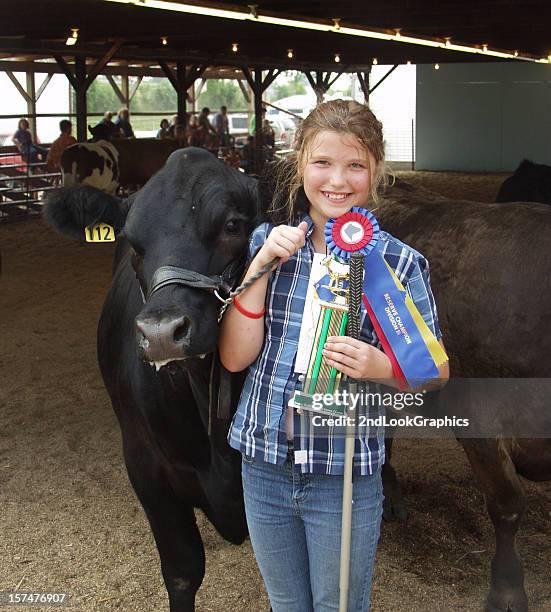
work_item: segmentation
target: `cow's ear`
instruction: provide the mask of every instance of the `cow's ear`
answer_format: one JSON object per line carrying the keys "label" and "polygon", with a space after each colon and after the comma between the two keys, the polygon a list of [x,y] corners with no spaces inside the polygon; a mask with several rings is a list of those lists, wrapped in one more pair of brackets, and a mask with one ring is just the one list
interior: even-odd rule
{"label": "cow's ear", "polygon": [[93,187],[82,185],[73,187],[61,188],[51,192],[44,205],[43,215],[46,222],[59,232],[78,241],[84,241],[85,236],[84,231],[86,227],[101,222],[109,224],[115,228],[115,233],[119,234],[124,225],[130,202],[122,200]]}

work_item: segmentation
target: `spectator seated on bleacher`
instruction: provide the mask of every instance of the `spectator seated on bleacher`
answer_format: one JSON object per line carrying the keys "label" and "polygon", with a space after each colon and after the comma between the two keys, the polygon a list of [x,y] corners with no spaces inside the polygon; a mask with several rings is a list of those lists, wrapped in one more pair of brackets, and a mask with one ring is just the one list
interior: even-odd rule
{"label": "spectator seated on bleacher", "polygon": [[21,155],[24,162],[28,164],[33,164],[45,160],[47,153],[47,149],[34,142],[29,123],[27,119],[21,118],[18,123],[18,128],[12,137],[12,141],[16,146]]}
{"label": "spectator seated on bleacher", "polygon": [[93,137],[93,141],[104,140],[110,140],[113,138],[121,137],[122,134],[119,128],[112,120],[114,113],[110,111],[106,111],[102,119],[93,127],[88,126],[88,128]]}
{"label": "spectator seated on bleacher", "polygon": [[165,118],[163,118],[160,123],[160,126],[157,132],[156,137],[160,139],[169,138],[173,137],[173,133],[171,133],[169,121]]}
{"label": "spectator seated on bleacher", "polygon": [[59,126],[61,132],[59,137],[55,140],[53,142],[46,158],[46,173],[61,172],[60,163],[61,155],[66,148],[76,143],[76,139],[71,135],[72,128],[72,124],[69,120],[65,119],[60,121]]}
{"label": "spectator seated on bleacher", "polygon": [[119,110],[118,116],[114,123],[114,124],[121,133],[122,137],[127,138],[133,138],[135,137],[132,126],[130,122],[130,113],[127,108],[123,108]]}

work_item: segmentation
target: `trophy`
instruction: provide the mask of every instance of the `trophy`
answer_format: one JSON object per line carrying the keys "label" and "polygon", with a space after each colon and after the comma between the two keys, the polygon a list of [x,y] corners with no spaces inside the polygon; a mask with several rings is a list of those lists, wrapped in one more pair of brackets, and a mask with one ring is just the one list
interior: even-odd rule
{"label": "trophy", "polygon": [[309,410],[334,416],[346,415],[346,405],[339,401],[338,391],[344,383],[342,373],[326,363],[322,352],[328,336],[347,336],[347,326],[349,319],[350,295],[350,272],[349,253],[354,251],[369,252],[373,249],[378,239],[379,229],[375,218],[366,211],[361,214],[354,210],[337,219],[329,219],[325,229],[325,237],[330,253],[322,262],[326,273],[315,285],[314,299],[318,301],[320,308],[306,373],[304,387],[302,391],[295,391],[292,401],[298,412],[302,410]]}
{"label": "trophy", "polygon": [[[296,391],[293,398],[294,404],[298,410],[305,409],[315,410],[319,412],[333,414],[344,414],[345,408],[329,398],[336,396],[343,374],[327,364],[322,351],[328,336],[341,336],[346,334],[346,330],[348,318],[349,272],[349,265],[330,254],[321,262],[326,271],[325,276],[316,284],[314,298],[319,301],[320,311],[316,326],[314,338],[310,353],[303,391]],[[325,399],[322,407],[316,399],[321,396]]]}

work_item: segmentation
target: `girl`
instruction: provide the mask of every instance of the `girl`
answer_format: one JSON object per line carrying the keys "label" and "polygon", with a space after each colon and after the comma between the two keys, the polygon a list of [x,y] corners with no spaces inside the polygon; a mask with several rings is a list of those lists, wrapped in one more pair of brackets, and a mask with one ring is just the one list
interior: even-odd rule
{"label": "girl", "polygon": [[160,126],[157,132],[156,137],[159,139],[164,139],[169,138],[171,137],[170,126],[169,121],[165,118],[163,118],[160,123]]}
{"label": "girl", "polygon": [[[377,201],[377,190],[385,176],[382,127],[369,108],[354,101],[334,100],[317,106],[299,128],[294,157],[278,173],[270,223],[261,224],[251,235],[247,279],[275,258],[280,258],[273,269],[240,294],[223,319],[219,348],[222,364],[231,371],[249,370],[228,438],[231,446],[243,454],[242,470],[245,507],[252,545],[274,612],[321,612],[338,609],[340,542],[345,437],[314,435],[311,412],[296,413],[287,404],[295,389],[299,389],[304,376],[293,372],[313,255],[326,252],[324,229],[326,221],[348,212],[354,206],[365,207],[368,200]],[[376,436],[359,435],[355,446],[351,562],[348,612],[369,611],[372,573],[379,534],[383,496],[380,470],[384,461],[384,434],[380,430]],[[329,364],[350,377],[371,381],[384,380],[394,384],[390,359],[384,354],[368,317],[364,317],[360,341],[345,337],[328,337],[324,352]],[[433,333],[440,339],[436,309],[429,283],[428,263],[419,253],[382,231],[384,257],[408,291]],[[447,364],[438,370],[442,381],[448,377]]]}
{"label": "girl", "polygon": [[34,164],[39,162],[39,157],[40,155],[42,160],[46,159],[47,150],[33,142],[33,137],[30,129],[30,125],[27,119],[23,118],[18,121],[18,128],[12,137],[12,141],[17,147],[19,151],[26,163]]}

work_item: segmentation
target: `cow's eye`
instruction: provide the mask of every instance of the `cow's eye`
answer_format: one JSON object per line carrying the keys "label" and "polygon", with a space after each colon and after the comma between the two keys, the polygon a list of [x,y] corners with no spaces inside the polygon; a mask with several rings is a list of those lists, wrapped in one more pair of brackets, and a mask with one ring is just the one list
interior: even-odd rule
{"label": "cow's eye", "polygon": [[224,228],[225,232],[231,235],[235,235],[239,233],[241,227],[241,223],[239,220],[235,219],[230,219],[232,220],[227,221]]}

